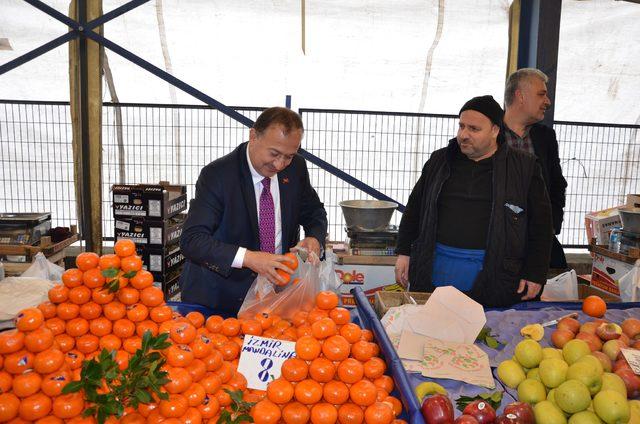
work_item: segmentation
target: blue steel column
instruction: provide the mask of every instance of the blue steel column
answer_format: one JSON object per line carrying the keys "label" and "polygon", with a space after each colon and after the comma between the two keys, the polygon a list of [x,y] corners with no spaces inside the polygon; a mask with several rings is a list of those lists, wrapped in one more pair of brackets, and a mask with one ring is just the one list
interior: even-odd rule
{"label": "blue steel column", "polygon": [[520,0],[520,6],[517,65],[518,69],[528,67],[538,68],[550,78],[547,84],[548,94],[552,104],[545,114],[543,123],[551,127],[553,126],[554,116],[557,73],[559,34],[562,2],[558,0]]}

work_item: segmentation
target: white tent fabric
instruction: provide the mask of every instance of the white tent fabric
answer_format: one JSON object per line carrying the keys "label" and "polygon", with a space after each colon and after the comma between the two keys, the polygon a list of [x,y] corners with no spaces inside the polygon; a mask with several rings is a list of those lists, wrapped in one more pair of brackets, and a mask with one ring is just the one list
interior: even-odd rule
{"label": "white tent fabric", "polygon": [[[297,0],[265,1],[253,0],[153,0],[106,25],[104,35],[164,70],[170,60],[172,74],[228,105],[263,105],[283,104],[285,95],[292,94],[294,106],[328,108],[443,113],[456,113],[463,102],[471,96],[490,93],[501,102],[506,67],[509,0],[446,1],[442,0],[365,1],[306,0],[306,55],[301,46],[301,2]],[[640,38],[640,5],[616,0],[567,1],[563,1],[558,74],[556,119],[622,123],[635,123],[640,113],[636,95],[640,90],[640,45],[631,41]],[[67,49],[65,45],[0,78],[0,99],[68,100]],[[0,38],[7,38],[13,50],[0,50],[0,63],[4,63],[65,32],[64,26],[21,0],[3,0],[0,5]],[[108,55],[119,97],[123,102],[198,103],[179,90],[174,98],[168,84],[109,51]],[[68,0],[50,0],[46,3],[66,13]],[[122,0],[104,0],[105,12],[126,3]],[[164,32],[159,26],[158,15],[164,21]],[[437,34],[439,13],[442,33]],[[166,44],[165,57],[161,46]]]}

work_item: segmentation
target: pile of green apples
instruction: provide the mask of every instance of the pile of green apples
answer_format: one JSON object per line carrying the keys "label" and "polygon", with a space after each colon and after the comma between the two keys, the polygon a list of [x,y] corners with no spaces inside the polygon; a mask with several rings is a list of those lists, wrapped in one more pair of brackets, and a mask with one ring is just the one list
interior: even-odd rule
{"label": "pile of green apples", "polygon": [[598,357],[585,340],[573,338],[563,345],[562,349],[551,347],[542,347],[536,340],[526,339],[516,344],[514,358],[501,362],[497,369],[497,376],[503,384],[513,389],[517,389],[518,400],[532,405],[537,424],[626,424],[640,424],[640,400],[628,400],[628,391],[624,379],[612,371],[610,359],[608,369],[605,369],[604,358]]}

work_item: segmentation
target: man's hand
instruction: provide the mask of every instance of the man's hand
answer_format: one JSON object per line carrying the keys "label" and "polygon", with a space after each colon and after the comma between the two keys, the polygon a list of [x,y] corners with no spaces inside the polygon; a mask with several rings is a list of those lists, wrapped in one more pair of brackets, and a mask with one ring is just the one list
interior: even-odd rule
{"label": "man's hand", "polygon": [[[314,237],[307,237],[302,240],[294,247],[290,249],[293,252],[300,248],[305,249],[309,255],[307,260],[308,260],[314,265],[318,265],[319,261],[320,253],[321,246],[318,240]],[[316,255],[310,255],[312,252]]]}
{"label": "man's hand", "polygon": [[517,293],[523,293],[526,287],[527,289],[525,294],[521,298],[521,300],[529,300],[535,298],[542,289],[542,285],[534,282],[523,279],[521,279],[519,285],[519,289],[518,287]]}
{"label": "man's hand", "polygon": [[277,274],[277,269],[280,269],[292,275],[294,271],[285,264],[290,260],[287,257],[264,252],[256,252],[247,250],[244,257],[243,266],[249,268],[258,274],[264,276],[269,281],[275,284],[284,284],[285,280]]}
{"label": "man's hand", "polygon": [[410,257],[405,255],[398,255],[398,257],[395,266],[395,276],[396,282],[402,286],[402,287],[407,288],[408,284],[408,277]]}

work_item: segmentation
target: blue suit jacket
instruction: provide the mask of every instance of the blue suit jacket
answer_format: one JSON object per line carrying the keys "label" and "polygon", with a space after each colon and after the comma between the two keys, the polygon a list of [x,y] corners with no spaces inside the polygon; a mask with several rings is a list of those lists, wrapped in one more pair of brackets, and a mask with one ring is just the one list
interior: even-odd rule
{"label": "blue suit jacket", "polygon": [[[203,167],[197,182],[195,197],[191,202],[180,242],[182,251],[187,260],[181,275],[182,298],[184,302],[201,304],[222,313],[235,315],[239,309],[249,288],[257,276],[253,271],[247,268],[238,269],[230,267],[239,246],[255,251],[260,250],[257,210],[254,188],[246,157],[247,143],[243,143],[232,152]],[[282,248],[285,253],[300,240],[300,224],[305,229],[305,235],[315,237],[323,246],[327,230],[326,212],[315,191],[311,186],[305,160],[297,154],[289,166],[277,175],[280,193],[282,232]]]}

